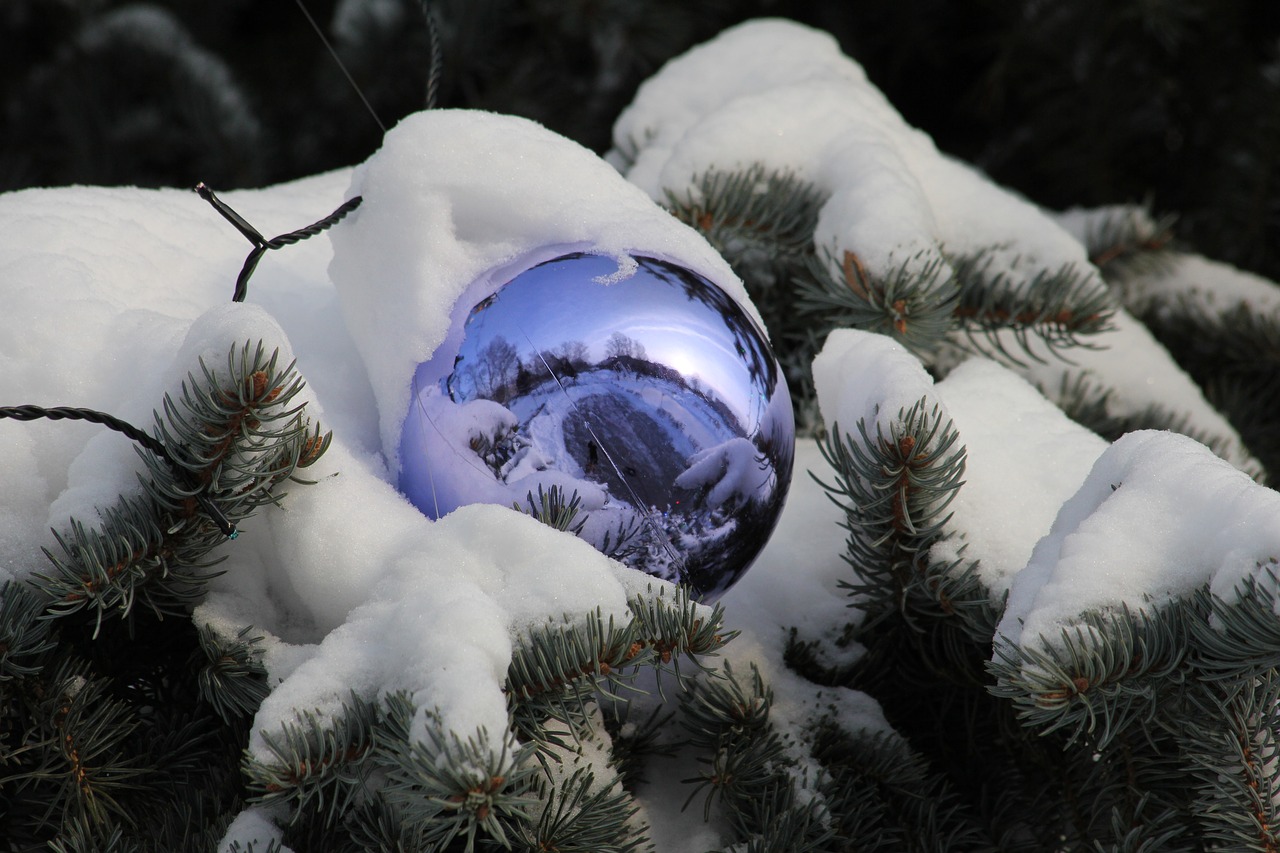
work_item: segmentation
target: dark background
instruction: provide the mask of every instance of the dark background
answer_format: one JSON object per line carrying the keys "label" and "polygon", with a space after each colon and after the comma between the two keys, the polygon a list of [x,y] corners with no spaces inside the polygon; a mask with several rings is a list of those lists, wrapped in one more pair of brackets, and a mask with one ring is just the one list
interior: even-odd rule
{"label": "dark background", "polygon": [[[910,122],[932,134],[940,148],[980,166],[996,180],[1054,208],[1147,201],[1157,213],[1178,214],[1177,237],[1198,251],[1280,279],[1280,3],[1270,0],[850,0],[846,2],[772,2],[763,0],[439,0],[433,4],[443,50],[439,105],[523,114],[600,152],[609,146],[611,124],[645,78],[667,60],[740,20],[765,14],[790,17],[831,31]],[[90,0],[3,0],[0,5],[0,189],[75,183],[189,186],[202,179],[218,189],[264,185],[360,162],[376,149],[382,134],[293,0],[172,0],[148,4]],[[424,103],[429,64],[427,32],[418,0],[305,1],[387,126]]]}

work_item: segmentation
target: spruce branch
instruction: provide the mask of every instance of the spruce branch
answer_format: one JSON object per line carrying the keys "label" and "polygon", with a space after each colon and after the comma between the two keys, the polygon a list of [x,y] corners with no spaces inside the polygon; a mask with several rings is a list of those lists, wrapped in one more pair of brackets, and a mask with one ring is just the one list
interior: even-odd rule
{"label": "spruce branch", "polygon": [[115,825],[107,827],[97,826],[80,815],[65,822],[58,836],[50,840],[47,844],[48,853],[115,853],[136,853],[140,849],[137,845],[126,842],[122,827]]}
{"label": "spruce branch", "polygon": [[554,782],[543,778],[534,788],[543,807],[536,821],[518,824],[513,835],[513,847],[535,853],[543,851],[562,851],[566,853],[631,853],[652,849],[645,837],[644,828],[634,820],[639,810],[628,793],[615,784],[599,785],[590,769],[578,768],[566,779]]}
{"label": "spruce branch", "polygon": [[672,664],[679,678],[680,660],[688,660],[700,668],[699,658],[714,654],[737,635],[737,631],[725,629],[723,605],[715,604],[709,617],[702,617],[698,604],[687,587],[679,586],[669,599],[665,587],[659,588],[655,594],[651,585],[646,594],[633,596],[627,601],[637,630],[637,641],[656,655],[660,665]]}
{"label": "spruce branch", "polygon": [[834,473],[834,482],[817,481],[845,514],[844,526],[849,532],[845,558],[855,570],[855,580],[840,582],[854,599],[853,604],[874,620],[896,611],[911,619],[924,603],[926,613],[952,614],[970,606],[962,602],[989,600],[989,594],[971,582],[975,577],[971,568],[956,573],[959,564],[935,566],[926,559],[929,549],[941,538],[950,515],[947,510],[963,483],[966,455],[955,427],[936,405],[931,410],[925,397],[909,408],[900,411],[886,433],[879,424],[873,438],[864,420],[857,422],[857,439],[834,424],[828,437],[819,440],[819,449]]}
{"label": "spruce branch", "polygon": [[[752,270],[767,267],[784,269],[812,253],[812,239],[820,211],[829,194],[791,172],[767,170],[763,164],[755,163],[744,169],[730,171],[713,169],[694,176],[689,187],[680,195],[668,189],[666,205],[675,217],[694,227],[737,269],[741,267]],[[771,283],[786,283],[783,277]]]}
{"label": "spruce branch", "polygon": [[787,741],[769,719],[774,696],[753,663],[749,677],[740,680],[727,661],[722,668],[694,680],[680,698],[681,725],[688,733],[688,745],[704,753],[697,758],[703,769],[694,777],[681,780],[692,787],[685,807],[702,794],[704,819],[709,819],[714,806],[719,803],[740,842],[749,850],[824,851],[834,836],[819,804],[808,791],[802,795],[797,791],[804,781],[787,749]]}
{"label": "spruce branch", "polygon": [[26,586],[10,581],[0,584],[0,698],[8,698],[17,687],[13,682],[21,682],[39,674],[45,667],[49,654],[56,646],[51,621],[42,618],[45,602]]}
{"label": "spruce branch", "polygon": [[[412,828],[406,825],[398,809],[388,805],[380,791],[373,791],[347,814],[343,826],[350,834],[350,848],[357,850],[415,851],[422,848],[421,840]],[[330,831],[318,839],[316,843],[334,845],[334,833]]]}
{"label": "spruce branch", "polygon": [[120,797],[136,789],[145,770],[136,759],[127,754],[126,743],[139,723],[130,706],[110,696],[108,681],[93,676],[83,663],[67,657],[52,671],[30,712],[22,749],[31,752],[39,761],[0,778],[0,786],[17,793],[34,788],[47,811],[38,819],[42,824],[54,818],[83,821],[97,831],[118,821],[128,824],[133,819]]}
{"label": "spruce branch", "polygon": [[746,801],[730,816],[737,835],[747,840],[729,849],[746,853],[771,853],[782,850],[792,853],[819,853],[840,848],[837,832],[831,824],[829,811],[818,798],[810,799],[803,805],[798,802],[795,787],[782,780],[774,780],[765,789],[761,795]]}
{"label": "spruce branch", "polygon": [[195,603],[213,574],[205,571],[221,560],[205,556],[223,540],[211,527],[195,521],[202,536],[193,536],[177,546],[175,538],[163,526],[167,520],[145,497],[122,496],[116,505],[101,510],[101,527],[90,527],[77,519],[71,519],[69,531],[53,533],[62,555],[44,549],[56,573],[35,575],[38,586],[52,601],[47,610],[62,617],[88,608],[93,612],[99,627],[106,614],[114,611],[127,616],[140,601],[156,614],[178,613]]}
{"label": "spruce branch", "polygon": [[667,727],[676,715],[660,705],[652,708],[644,718],[637,721],[632,719],[636,704],[629,701],[614,701],[601,704],[602,719],[610,744],[610,765],[615,769],[627,788],[633,790],[646,781],[645,762],[648,757],[658,755],[668,757],[675,756],[675,747],[665,740]]}
{"label": "spruce branch", "polygon": [[717,604],[709,618],[704,616],[686,588],[679,588],[671,599],[661,587],[655,595],[652,586],[647,594],[633,596],[628,603],[633,619],[620,627],[611,616],[607,620],[599,609],[582,621],[566,618],[562,621],[533,628],[514,648],[505,689],[511,699],[520,731],[530,736],[539,731],[539,722],[549,717],[572,724],[583,719],[583,709],[599,690],[611,698],[618,698],[618,691],[628,688],[640,666],[673,667],[679,678],[681,660],[689,660],[701,669],[698,659],[716,652],[737,633],[723,628],[723,611]]}
{"label": "spruce branch", "polygon": [[1274,852],[1280,850],[1280,778],[1276,777],[1280,759],[1280,680],[1274,668],[1259,677],[1231,682],[1216,681],[1190,693],[1190,706],[1179,718],[1188,770],[1196,780],[1197,797],[1193,808],[1204,839],[1225,849]]}
{"label": "spruce branch", "polygon": [[1022,722],[1043,734],[1064,729],[1069,743],[1085,738],[1098,749],[1104,748],[1130,725],[1149,725],[1160,709],[1160,703],[1167,691],[1175,690],[1187,679],[1188,629],[1193,603],[1180,601],[1153,610],[1132,610],[1126,605],[1115,611],[1092,611],[1082,614],[1077,624],[1062,629],[1060,637],[1019,645],[997,641],[988,669],[997,681],[990,688],[993,695],[1012,701]]}
{"label": "spruce branch", "polygon": [[697,680],[691,689],[681,696],[682,724],[689,732],[692,745],[712,750],[720,746],[725,737],[749,736],[767,731],[773,693],[765,684],[757,667],[753,664],[745,684],[733,674],[731,665],[727,662],[715,676]]}
{"label": "spruce branch", "polygon": [[817,790],[823,795],[832,826],[839,838],[861,842],[866,839],[865,849],[889,853],[900,850],[930,850],[949,851],[994,849],[971,811],[962,800],[955,787],[897,734],[886,732],[852,734],[830,721],[823,721],[812,734],[811,753],[825,771]]}
{"label": "spruce branch", "polygon": [[[921,267],[919,258],[911,258],[887,276],[874,276],[867,271],[859,256],[846,250],[837,264],[828,248],[824,260],[809,257],[806,272],[796,283],[795,310],[818,322],[824,331],[845,327],[862,329],[890,336],[918,355],[928,357],[936,351],[954,325],[953,316],[959,305],[960,293],[941,258],[932,259]],[[831,269],[839,269],[839,276],[832,274]]]}
{"label": "spruce branch", "polygon": [[210,553],[224,541],[223,531],[200,509],[202,502],[216,506],[219,515],[236,523],[248,517],[259,507],[283,498],[277,487],[289,479],[298,480],[297,471],[317,461],[332,439],[307,420],[296,398],[304,386],[292,365],[280,367],[278,353],[267,354],[262,343],[230,349],[224,374],[201,363],[202,382],[190,375],[176,401],[167,394],[163,402],[164,417],[156,413],[154,441],[167,449],[165,458],[139,452],[149,475],[141,478],[142,496],[123,496],[115,506],[101,510],[102,524],[92,528],[75,519],[66,533],[55,533],[61,554],[46,551],[55,572],[36,576],[39,588],[51,599],[50,612],[63,616],[89,608],[99,626],[109,612],[128,618],[139,604],[157,615],[187,613],[213,575],[207,570],[219,561]]}
{"label": "spruce branch", "polygon": [[739,812],[778,784],[780,768],[786,765],[783,741],[768,721],[773,697],[753,663],[745,685],[734,674],[727,661],[720,673],[697,680],[680,697],[681,723],[688,733],[690,745],[707,753],[698,759],[706,767],[697,776],[682,781],[693,786],[685,807],[704,791],[704,819],[709,819],[713,805],[718,800],[732,813]]}
{"label": "spruce branch", "polygon": [[539,626],[533,629],[516,644],[508,670],[506,688],[515,732],[533,746],[540,762],[558,759],[555,751],[570,748],[559,731],[547,726],[550,719],[567,725],[567,734],[576,742],[590,737],[589,705],[595,702],[597,690],[614,697],[634,678],[637,668],[653,656],[637,639],[634,621],[619,627],[611,617],[606,620],[598,609],[586,619]]}
{"label": "spruce branch", "polygon": [[1033,337],[1039,340],[1056,356],[1065,360],[1064,350],[1076,347],[1091,347],[1087,337],[1111,330],[1111,318],[1116,308],[1116,299],[1091,270],[1068,264],[1055,270],[1039,269],[1029,278],[1011,275],[1023,261],[1014,258],[1008,270],[992,271],[994,253],[987,251],[964,255],[947,255],[960,294],[953,313],[968,340],[978,351],[988,353],[994,351],[1015,364],[1022,364],[1021,359],[1009,350],[1000,336],[1001,332],[1010,332],[1023,354],[1037,361],[1044,361],[1030,344]]}
{"label": "spruce branch", "polygon": [[581,497],[575,490],[569,498],[565,497],[564,491],[559,485],[552,485],[546,493],[539,483],[537,498],[529,491],[526,498],[527,509],[523,508],[518,503],[513,503],[513,508],[531,516],[553,529],[578,535],[586,523],[586,518],[578,518],[581,508]]}
{"label": "spruce branch", "polygon": [[1092,840],[1092,848],[1095,853],[1156,853],[1177,848],[1178,842],[1183,841],[1186,834],[1186,828],[1176,809],[1165,808],[1153,814],[1153,799],[1149,793],[1144,793],[1130,813],[1119,808],[1111,809],[1110,836],[1106,841],[1096,838]]}
{"label": "spruce branch", "polygon": [[484,839],[508,849],[519,825],[528,823],[537,800],[528,794],[537,765],[528,759],[531,749],[518,746],[511,733],[504,733],[500,748],[494,751],[484,730],[464,741],[455,733],[446,731],[437,716],[427,711],[424,739],[411,737],[416,710],[406,695],[399,693],[387,697],[386,720],[376,748],[376,762],[387,780],[382,794],[429,849],[444,849],[457,841],[470,853],[483,832]]}
{"label": "spruce branch", "polygon": [[220,637],[208,626],[203,625],[198,628],[199,645],[204,657],[198,678],[200,695],[226,724],[253,715],[269,693],[260,645],[263,637],[251,635],[252,627],[242,628],[234,639]]}
{"label": "spruce branch", "polygon": [[1197,591],[1195,608],[1208,616],[1189,622],[1195,651],[1193,661],[1201,679],[1213,681],[1265,678],[1280,667],[1280,622],[1276,609],[1276,590],[1280,581],[1280,557],[1257,564],[1257,571],[1244,579],[1229,600],[1212,593],[1206,586]]}
{"label": "spruce branch", "polygon": [[1009,331],[1024,356],[1042,361],[1031,342],[1035,338],[1060,358],[1069,347],[1089,346],[1087,337],[1109,330],[1116,299],[1089,270],[1066,265],[1056,270],[1038,269],[1029,277],[1013,275],[1021,259],[1008,262],[1009,269],[994,270],[995,252],[985,251],[964,255],[945,253],[922,266],[914,257],[886,276],[870,274],[856,253],[845,251],[838,265],[828,249],[824,262],[810,257],[807,275],[798,281],[796,310],[815,316],[826,328],[853,327],[891,336],[927,361],[954,332],[962,333],[978,352],[997,353],[1013,363],[1022,364],[1020,356],[1010,351],[1000,334]]}
{"label": "spruce branch", "polygon": [[1091,263],[1095,265],[1109,283],[1117,284],[1138,275],[1158,275],[1169,270],[1175,249],[1174,232],[1177,216],[1170,214],[1155,216],[1148,203],[1139,207],[1120,208],[1092,220],[1084,236],[1084,243]]}
{"label": "spruce branch", "polygon": [[241,766],[253,801],[269,806],[279,804],[286,808],[291,826],[318,819],[328,826],[336,823],[361,795],[373,766],[372,755],[376,745],[374,730],[380,718],[379,706],[353,693],[333,715],[323,718],[314,713],[302,713],[296,722],[284,722],[279,733],[263,732],[262,737],[271,758],[261,759],[247,753]]}
{"label": "spruce branch", "polygon": [[506,685],[507,692],[517,700],[529,700],[549,694],[558,695],[562,689],[589,679],[593,685],[597,679],[620,686],[628,669],[644,662],[645,647],[638,641],[633,623],[618,627],[611,616],[606,621],[598,607],[594,614],[583,622],[575,623],[566,618],[563,623],[536,627],[514,648]]}

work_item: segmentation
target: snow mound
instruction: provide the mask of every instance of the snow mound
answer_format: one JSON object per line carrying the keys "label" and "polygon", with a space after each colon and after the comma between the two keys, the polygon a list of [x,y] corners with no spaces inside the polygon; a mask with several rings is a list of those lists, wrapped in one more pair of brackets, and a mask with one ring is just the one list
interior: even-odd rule
{"label": "snow mound", "polygon": [[[985,277],[1032,291],[1067,269],[1081,276],[1081,294],[1096,293],[1111,301],[1105,282],[1088,257],[1085,242],[1103,218],[1118,216],[1118,208],[1052,214],[993,182],[971,167],[940,152],[927,135],[909,125],[829,34],[778,18],[744,22],[674,59],[641,86],[634,100],[615,123],[611,162],[658,201],[697,199],[699,177],[713,171],[733,172],[757,165],[807,181],[826,196],[812,239],[818,258],[827,260],[837,281],[845,254],[852,253],[873,278],[888,278],[900,270],[919,272],[936,263],[939,280],[946,281],[954,260],[978,258]],[[1141,416],[1156,408],[1182,419],[1199,434],[1212,436],[1226,459],[1247,472],[1262,470],[1235,431],[1143,325],[1120,309],[1108,329],[1089,336],[1086,346],[1072,347],[1068,362],[1037,336],[1006,330],[995,333],[987,351],[1015,354],[1010,366],[1052,397],[1079,380],[1110,394],[1107,411],[1116,417]],[[1246,293],[1253,304],[1275,304],[1275,288],[1234,276],[1223,293]],[[943,369],[969,356],[973,347],[959,340],[953,352],[943,351],[933,366]],[[1186,260],[1177,278],[1208,272],[1201,262]],[[1196,288],[1197,298],[1211,299],[1212,286]],[[841,412],[842,428],[855,423]],[[1227,276],[1215,269],[1215,283]]]}
{"label": "snow mound", "polygon": [[1006,611],[996,633],[999,642],[1028,647],[1053,643],[1086,612],[1117,609],[1126,604],[1132,612],[1155,608],[1206,585],[1224,599],[1233,601],[1240,583],[1280,558],[1280,493],[1262,487],[1191,439],[1172,433],[1142,430],[1123,437],[1100,456],[1078,491],[1061,508],[1048,535],[1036,545],[1029,561],[1013,582]]}
{"label": "snow mound", "polygon": [[1030,556],[1037,541],[1047,533],[1060,506],[1080,486],[1093,463],[1107,446],[1105,441],[1069,419],[1022,378],[992,361],[978,358],[965,362],[936,385],[916,357],[886,336],[855,330],[833,331],[813,364],[815,383],[824,420],[855,441],[861,442],[858,425],[865,422],[868,436],[888,435],[906,409],[923,399],[929,412],[936,407],[954,426],[966,451],[964,482],[949,509],[951,516],[944,528],[944,538],[933,546],[929,556],[935,561],[978,560],[978,575],[995,596],[1002,595]]}
{"label": "snow mound", "polygon": [[335,251],[329,273],[340,294],[345,322],[363,357],[378,406],[382,447],[391,471],[397,471],[400,431],[408,411],[413,373],[449,338],[460,335],[464,311],[453,311],[460,300],[474,303],[525,269],[571,251],[589,251],[618,258],[625,269],[633,253],[673,261],[709,278],[745,306],[752,319],[764,328],[738,277],[700,235],[678,222],[589,150],[528,120],[472,111],[437,110],[408,116],[387,134],[380,150],[354,172],[349,195],[361,195],[365,202],[332,236]]}
{"label": "snow mound", "polygon": [[802,178],[827,194],[814,235],[815,247],[838,264],[846,251],[855,253],[872,276],[886,276],[902,267],[921,269],[931,262],[982,251],[992,275],[1004,273],[1014,282],[1028,281],[1041,271],[1073,266],[1103,288],[1081,245],[1041,210],[1019,196],[993,184],[973,168],[940,153],[927,135],[907,124],[853,59],[843,55],[831,35],[781,18],[745,22],[672,60],[641,86],[633,102],[616,121],[610,160],[657,201],[689,193],[697,177],[711,170],[733,171],[757,164]]}
{"label": "snow mound", "polygon": [[967,450],[965,481],[950,509],[953,514],[948,526],[958,534],[935,545],[929,555],[934,562],[979,558],[978,577],[997,595],[1007,591],[1015,576],[1026,564],[1039,537],[1047,533],[1061,505],[1082,484],[1094,462],[1108,446],[1106,441],[1067,418],[1061,411],[1024,380],[998,364],[985,359],[973,359],[961,365],[936,385],[936,395],[947,409]]}

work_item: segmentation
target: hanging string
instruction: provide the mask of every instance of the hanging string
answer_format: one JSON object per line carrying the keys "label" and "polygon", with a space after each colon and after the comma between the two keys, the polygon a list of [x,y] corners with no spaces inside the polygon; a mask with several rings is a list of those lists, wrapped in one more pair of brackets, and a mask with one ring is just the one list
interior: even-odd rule
{"label": "hanging string", "polygon": [[193,189],[255,246],[248,255],[237,279],[232,302],[243,302],[247,294],[248,282],[265,251],[296,243],[316,235],[333,226],[362,203],[362,196],[356,196],[346,201],[327,217],[301,229],[283,234],[269,240],[228,205],[216,196],[211,188],[201,181]]}
{"label": "hanging string", "polygon": [[372,117],[385,135],[387,129],[366,97],[325,35],[323,31],[312,16],[302,0],[295,0],[298,6],[346,78]]}
{"label": "hanging string", "polygon": [[[59,420],[79,420],[103,425],[132,439],[169,464],[175,475],[189,484],[191,474],[174,460],[163,443],[135,426],[106,413],[86,408],[64,407],[47,408],[33,405],[0,407],[0,419],[11,419],[21,421],[33,421],[38,419]],[[205,513],[228,539],[236,539],[239,534],[238,530],[205,494],[195,494],[194,498]]]}

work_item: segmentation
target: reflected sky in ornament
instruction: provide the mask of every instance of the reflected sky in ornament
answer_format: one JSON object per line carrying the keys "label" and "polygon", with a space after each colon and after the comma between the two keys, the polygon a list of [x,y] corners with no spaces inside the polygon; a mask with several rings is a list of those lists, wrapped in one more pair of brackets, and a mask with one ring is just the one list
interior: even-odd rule
{"label": "reflected sky in ornament", "polygon": [[470,309],[456,353],[441,352],[419,369],[402,443],[401,490],[426,514],[438,517],[461,505],[478,502],[526,505],[527,494],[555,486],[582,499],[579,535],[609,555],[660,577],[688,583],[705,599],[719,595],[742,574],[766,542],[780,512],[791,473],[795,437],[789,395],[773,355],[759,330],[733,298],[701,276],[664,261],[636,257],[634,272],[607,257],[574,254],[543,263],[516,276]]}

